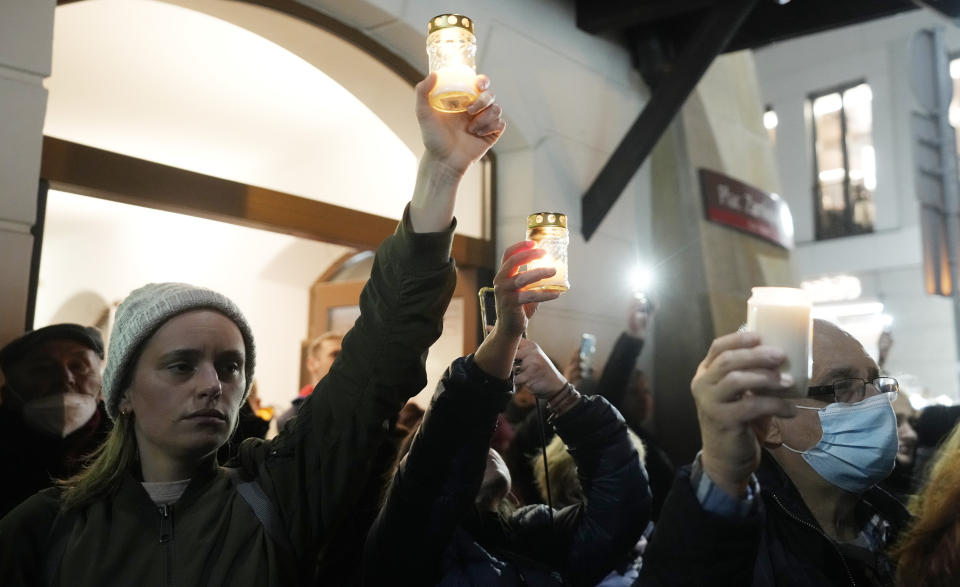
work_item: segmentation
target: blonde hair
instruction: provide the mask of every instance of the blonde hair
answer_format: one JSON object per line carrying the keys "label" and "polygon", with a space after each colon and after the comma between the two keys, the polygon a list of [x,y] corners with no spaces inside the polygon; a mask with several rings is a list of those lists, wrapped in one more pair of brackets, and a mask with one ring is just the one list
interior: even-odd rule
{"label": "blonde hair", "polygon": [[343,335],[334,331],[328,331],[314,338],[309,344],[307,348],[307,352],[308,356],[313,356],[320,348],[323,342],[330,340],[342,341]]}
{"label": "blonde hair", "polygon": [[90,455],[88,464],[82,471],[70,478],[57,482],[62,489],[61,506],[64,510],[85,506],[105,496],[114,494],[119,488],[127,471],[138,459],[138,450],[134,428],[133,414],[122,414],[115,422],[104,443]]}
{"label": "blonde hair", "polygon": [[[550,496],[553,507],[559,509],[584,501],[585,497],[581,486],[575,461],[560,437],[556,435],[548,445],[546,449],[547,462],[549,473]],[[530,459],[534,472],[534,478],[541,497],[544,501],[548,501],[546,488],[547,478],[542,455],[538,454]],[[642,441],[635,433],[628,429],[628,434],[632,443],[638,452],[641,463],[645,462],[645,447]]]}
{"label": "blonde hair", "polygon": [[901,537],[891,554],[897,561],[897,577],[898,585],[954,586],[960,583],[960,423],[941,446],[930,470],[929,481],[921,493],[910,498],[909,510],[915,516],[912,524]]}

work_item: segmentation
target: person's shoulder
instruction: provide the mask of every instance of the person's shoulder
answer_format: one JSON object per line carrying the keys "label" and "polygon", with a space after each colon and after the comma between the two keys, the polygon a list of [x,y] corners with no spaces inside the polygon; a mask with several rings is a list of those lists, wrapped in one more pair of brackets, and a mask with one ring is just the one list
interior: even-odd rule
{"label": "person's shoulder", "polygon": [[582,504],[575,504],[562,509],[552,511],[547,504],[529,504],[519,508],[510,515],[508,522],[509,526],[515,531],[520,531],[545,527],[552,527],[559,524],[560,519],[566,520],[571,517],[575,519],[579,516],[582,509]]}
{"label": "person's shoulder", "polygon": [[863,502],[876,513],[879,514],[880,518],[891,525],[897,533],[906,528],[912,520],[912,516],[906,507],[892,494],[880,486],[876,485],[868,490],[863,496]]}
{"label": "person's shoulder", "polygon": [[10,446],[9,442],[19,440],[22,436],[25,430],[25,425],[21,413],[8,407],[7,402],[0,404],[0,438],[5,446]]}
{"label": "person's shoulder", "polygon": [[53,523],[61,509],[61,490],[57,487],[45,489],[28,498],[0,519],[0,539],[4,542],[10,538],[19,539],[27,534],[34,534],[45,535]]}

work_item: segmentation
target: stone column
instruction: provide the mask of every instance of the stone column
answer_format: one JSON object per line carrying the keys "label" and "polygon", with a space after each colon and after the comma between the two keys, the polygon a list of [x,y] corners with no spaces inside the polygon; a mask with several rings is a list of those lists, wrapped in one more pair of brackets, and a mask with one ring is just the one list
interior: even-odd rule
{"label": "stone column", "polygon": [[47,93],[41,82],[50,75],[55,0],[6,0],[0,4],[0,252],[0,346],[24,332],[29,284],[30,267],[34,240],[30,232],[35,220],[42,145],[42,135]]}
{"label": "stone column", "polygon": [[743,52],[721,57],[713,64],[657,146],[651,158],[653,182],[653,247],[658,260],[659,308],[655,323],[655,371],[656,429],[663,448],[680,464],[691,461],[700,447],[699,428],[690,389],[690,381],[714,338],[734,331],[746,320],[746,304],[751,287],[768,285],[797,286],[788,250],[705,220],[697,169],[708,168],[769,192],[780,192],[772,147],[761,123],[763,110],[751,53]]}

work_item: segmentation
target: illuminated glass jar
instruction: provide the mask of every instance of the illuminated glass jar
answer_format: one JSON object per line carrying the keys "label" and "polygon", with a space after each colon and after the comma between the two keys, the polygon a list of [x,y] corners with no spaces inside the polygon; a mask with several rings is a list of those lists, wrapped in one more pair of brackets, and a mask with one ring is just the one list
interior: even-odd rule
{"label": "illuminated glass jar", "polygon": [[530,285],[525,289],[537,289],[550,291],[565,292],[569,290],[570,285],[568,279],[568,258],[567,251],[569,243],[569,236],[566,217],[563,213],[545,212],[538,212],[528,216],[527,229],[526,235],[528,240],[536,241],[538,248],[545,249],[548,253],[543,257],[532,262],[525,266],[524,270],[528,270],[545,267],[551,267],[556,269],[556,275]]}
{"label": "illuminated glass jar", "polygon": [[428,34],[426,44],[430,72],[437,72],[437,82],[429,97],[430,104],[434,109],[445,112],[462,112],[477,99],[478,95],[475,85],[476,79],[476,38],[474,34],[473,22],[466,16],[455,14],[444,14],[435,17],[428,23]]}

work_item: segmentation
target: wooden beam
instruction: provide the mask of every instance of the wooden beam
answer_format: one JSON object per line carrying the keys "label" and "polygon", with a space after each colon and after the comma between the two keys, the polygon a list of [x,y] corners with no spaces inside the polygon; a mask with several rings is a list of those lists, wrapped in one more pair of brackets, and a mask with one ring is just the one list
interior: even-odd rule
{"label": "wooden beam", "polygon": [[[397,226],[396,220],[268,189],[230,181],[50,137],[44,137],[41,176],[49,182],[51,188],[114,201],[195,216],[362,249],[375,249]],[[494,263],[492,243],[456,234],[452,254],[459,265],[492,269]]]}
{"label": "wooden beam", "polygon": [[621,31],[634,26],[655,23],[661,20],[697,11],[708,6],[715,4],[718,0],[576,0],[576,22],[579,29],[592,34],[598,34],[613,31]]}
{"label": "wooden beam", "polygon": [[758,48],[771,43],[856,24],[917,9],[909,0],[795,0],[783,5],[772,2],[764,2],[758,5],[742,25],[728,45],[726,51]]}
{"label": "wooden beam", "polygon": [[582,229],[585,240],[589,240],[633,176],[640,167],[715,57],[721,53],[759,0],[725,0],[704,12],[703,20],[680,54],[672,69],[655,89],[640,115],[583,197],[581,204],[583,224]]}

